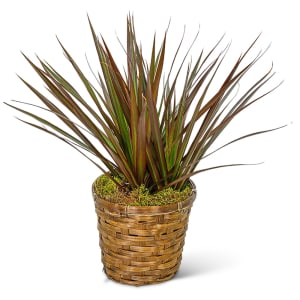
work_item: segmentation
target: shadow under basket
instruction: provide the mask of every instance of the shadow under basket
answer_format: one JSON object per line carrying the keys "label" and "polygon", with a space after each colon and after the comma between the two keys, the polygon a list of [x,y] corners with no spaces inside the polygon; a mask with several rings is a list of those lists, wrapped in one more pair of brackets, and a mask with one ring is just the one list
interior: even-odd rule
{"label": "shadow under basket", "polygon": [[107,277],[121,283],[137,286],[162,282],[170,279],[175,275],[179,268],[181,261],[185,237],[188,225],[188,220],[192,205],[196,195],[196,191],[194,183],[190,181],[192,189],[192,195],[187,199],[181,202],[174,204],[159,206],[128,206],[112,203],[98,197],[94,191],[93,185],[93,193],[98,221],[98,226],[103,267]]}

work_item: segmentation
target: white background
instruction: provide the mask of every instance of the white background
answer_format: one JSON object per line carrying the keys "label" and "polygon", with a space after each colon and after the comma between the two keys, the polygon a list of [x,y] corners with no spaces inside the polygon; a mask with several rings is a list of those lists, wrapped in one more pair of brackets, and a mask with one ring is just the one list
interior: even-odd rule
{"label": "white background", "polygon": [[299,132],[299,19],[296,1],[214,1],[156,1],[90,1],[57,1],[11,0],[0,4],[0,102],[12,100],[35,101],[34,97],[16,77],[18,73],[37,86],[43,86],[18,51],[22,50],[33,59],[36,52],[66,74],[70,69],[55,38],[56,33],[81,65],[88,70],[84,56],[86,52],[93,62],[95,55],[86,17],[89,13],[97,32],[101,32],[117,54],[121,52],[114,32],[125,42],[126,13],[134,12],[138,38],[148,46],[156,29],[159,39],[172,16],[168,49],[172,53],[185,24],[188,32],[186,46],[201,24],[200,38],[196,48],[209,47],[226,31],[225,41],[232,41],[232,53],[240,53],[262,30],[263,34],[258,44],[258,50],[272,44],[261,65],[266,70],[273,60],[278,80],[286,80],[280,88],[233,124],[224,136],[224,140],[235,138],[237,133],[247,133],[253,130],[270,128],[286,124],[290,125],[279,131],[233,145],[209,160],[209,164],[265,161],[263,165],[213,171],[196,176],[194,180],[198,189],[198,198],[193,208],[180,272],[172,281],[163,284],[137,288],[117,284],[106,279],[101,266],[95,215],[90,189],[92,181],[100,174],[97,169],[72,149],[51,137],[18,122],[13,116],[19,114],[0,103],[0,132],[1,136],[0,175],[0,300],[19,299],[101,299],[105,297],[129,299],[180,299],[187,297],[194,299],[279,299],[300,300],[300,253]]}

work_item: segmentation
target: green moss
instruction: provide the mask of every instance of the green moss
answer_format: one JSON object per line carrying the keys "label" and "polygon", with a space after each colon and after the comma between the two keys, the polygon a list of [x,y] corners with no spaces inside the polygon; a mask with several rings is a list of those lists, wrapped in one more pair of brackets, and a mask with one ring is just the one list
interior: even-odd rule
{"label": "green moss", "polygon": [[[100,197],[108,201],[112,202],[126,205],[143,206],[148,206],[165,205],[179,202],[184,200],[188,198],[191,194],[192,190],[190,186],[186,186],[182,191],[174,190],[172,187],[166,188],[156,193],[151,194],[147,188],[143,185],[136,189],[129,191],[122,188],[118,185],[108,176],[102,175],[95,181],[94,185],[96,194]],[[122,187],[122,180],[114,178]]]}
{"label": "green moss", "polygon": [[117,192],[118,187],[116,183],[107,176],[105,175],[101,175],[103,176],[98,177],[94,185],[96,194],[104,198],[108,197],[111,195],[112,195]]}

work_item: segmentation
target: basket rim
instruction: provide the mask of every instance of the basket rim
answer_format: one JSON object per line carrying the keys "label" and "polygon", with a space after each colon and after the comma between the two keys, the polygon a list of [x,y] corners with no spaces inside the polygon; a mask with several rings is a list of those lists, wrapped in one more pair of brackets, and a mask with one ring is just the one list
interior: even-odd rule
{"label": "basket rim", "polygon": [[95,189],[94,185],[96,180],[92,183],[92,192],[96,208],[101,208],[113,213],[125,215],[135,215],[139,214],[143,215],[143,214],[147,215],[151,214],[161,214],[168,213],[176,211],[180,211],[191,207],[196,197],[197,192],[196,187],[193,181],[190,178],[188,181],[192,188],[192,194],[186,199],[182,201],[176,203],[157,206],[141,206],[127,205],[116,203],[110,202],[100,197],[95,193]]}

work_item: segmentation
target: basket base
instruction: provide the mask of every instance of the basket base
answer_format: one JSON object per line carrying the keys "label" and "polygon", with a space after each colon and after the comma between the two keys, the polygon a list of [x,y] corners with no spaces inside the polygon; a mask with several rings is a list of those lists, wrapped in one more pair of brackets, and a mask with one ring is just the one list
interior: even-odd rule
{"label": "basket base", "polygon": [[160,277],[156,275],[157,276],[145,275],[134,275],[130,274],[126,275],[120,275],[116,274],[116,272],[110,269],[104,267],[103,270],[107,277],[109,279],[115,282],[128,285],[136,286],[140,286],[154,284],[162,283],[167,281],[171,279],[176,275],[178,271],[180,266],[180,261],[174,268],[169,275],[165,276],[165,275]]}
{"label": "basket base", "polygon": [[[175,261],[175,265],[170,268],[158,270],[159,269],[140,272],[128,272],[120,270],[120,269],[108,264],[105,259],[105,254],[102,253],[102,262],[104,265],[103,270],[107,277],[107,278],[120,283],[136,286],[140,286],[144,285],[161,283],[167,281],[171,279],[175,276],[179,269],[181,262],[182,256],[180,255]],[[174,264],[174,261],[166,263],[169,264]]]}

